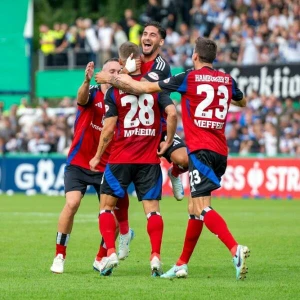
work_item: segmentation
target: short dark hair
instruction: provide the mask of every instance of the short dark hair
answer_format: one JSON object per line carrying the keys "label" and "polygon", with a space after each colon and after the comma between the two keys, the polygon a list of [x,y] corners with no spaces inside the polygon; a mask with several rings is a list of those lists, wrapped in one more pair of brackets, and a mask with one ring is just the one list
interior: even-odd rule
{"label": "short dark hair", "polygon": [[121,60],[125,60],[132,54],[133,54],[133,58],[135,58],[135,59],[140,57],[140,52],[139,47],[135,44],[131,42],[126,42],[122,44],[119,49],[119,55]]}
{"label": "short dark hair", "polygon": [[116,57],[108,59],[104,62],[103,66],[104,65],[109,62],[119,62],[118,58],[114,58]]}
{"label": "short dark hair", "polygon": [[149,26],[152,26],[157,28],[162,39],[165,39],[166,37],[166,29],[163,27],[162,26],[159,22],[155,21],[151,21],[147,22],[144,26],[144,29]]}
{"label": "short dark hair", "polygon": [[217,47],[216,43],[212,40],[208,39],[209,38],[198,37],[195,42],[195,53],[197,53],[198,54],[201,61],[207,63],[213,63],[214,59],[215,61],[217,51]]}

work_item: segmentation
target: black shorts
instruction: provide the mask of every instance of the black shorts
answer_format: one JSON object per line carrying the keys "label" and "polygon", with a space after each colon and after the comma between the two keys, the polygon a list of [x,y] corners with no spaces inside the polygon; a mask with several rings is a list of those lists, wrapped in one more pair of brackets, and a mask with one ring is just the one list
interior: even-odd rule
{"label": "black shorts", "polygon": [[[165,157],[170,164],[171,162],[171,153],[180,148],[185,147],[186,147],[185,143],[183,141],[180,137],[180,136],[175,133],[173,141],[173,143],[166,151],[163,155],[163,157]],[[167,132],[165,131],[161,133],[161,138],[160,142],[162,142],[166,140],[167,136]]]}
{"label": "black shorts", "polygon": [[219,188],[222,175],[224,174],[227,166],[227,156],[224,156],[212,151],[208,150],[200,150],[189,154],[189,175],[190,187],[192,198],[204,196],[210,196],[212,191]]}
{"label": "black shorts", "polygon": [[100,193],[100,185],[102,180],[103,174],[102,172],[94,172],[90,170],[78,166],[72,165],[68,165],[65,169],[64,177],[65,193],[72,191],[80,191],[83,196],[87,190],[87,186],[92,185],[95,189],[97,193],[99,199]]}
{"label": "black shorts", "polygon": [[133,182],[135,186],[136,193],[139,201],[146,200],[160,200],[162,192],[162,174],[161,169],[159,164],[107,164],[101,185],[101,194],[111,195],[117,198],[122,198],[124,195],[130,183]]}

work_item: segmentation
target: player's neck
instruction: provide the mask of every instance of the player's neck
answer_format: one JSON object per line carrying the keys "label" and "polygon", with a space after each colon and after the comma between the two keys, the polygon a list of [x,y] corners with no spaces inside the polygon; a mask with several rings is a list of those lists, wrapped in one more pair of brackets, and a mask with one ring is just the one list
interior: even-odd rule
{"label": "player's neck", "polygon": [[105,94],[109,87],[105,84],[101,84],[100,87],[102,93]]}
{"label": "player's neck", "polygon": [[210,63],[202,63],[200,62],[195,64],[195,68],[196,70],[200,69],[204,67],[208,67],[212,69],[213,69],[213,65]]}
{"label": "player's neck", "polygon": [[142,57],[142,61],[145,63],[147,63],[147,62],[155,60],[157,56],[159,53],[159,51],[155,51],[155,52],[148,56],[149,55],[144,55],[143,53]]}

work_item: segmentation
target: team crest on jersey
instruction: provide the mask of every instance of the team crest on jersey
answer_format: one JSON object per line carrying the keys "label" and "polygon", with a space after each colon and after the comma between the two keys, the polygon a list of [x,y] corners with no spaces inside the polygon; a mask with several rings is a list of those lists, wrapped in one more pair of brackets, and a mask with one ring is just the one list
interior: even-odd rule
{"label": "team crest on jersey", "polygon": [[158,81],[159,80],[159,76],[155,73],[153,72],[151,72],[147,75],[154,80]]}
{"label": "team crest on jersey", "polygon": [[105,105],[105,111],[106,113],[109,109],[109,106],[107,105]]}
{"label": "team crest on jersey", "polygon": [[171,78],[168,78],[163,81],[165,83],[169,83],[170,79]]}

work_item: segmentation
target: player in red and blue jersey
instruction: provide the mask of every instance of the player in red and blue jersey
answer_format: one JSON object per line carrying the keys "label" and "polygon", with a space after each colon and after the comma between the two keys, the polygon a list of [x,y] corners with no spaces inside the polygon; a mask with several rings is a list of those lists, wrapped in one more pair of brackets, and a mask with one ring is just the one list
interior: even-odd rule
{"label": "player in red and blue jersey", "polygon": [[[139,96],[127,93],[111,87],[107,92],[105,98],[105,104],[107,108],[103,131],[100,140],[98,149],[94,159],[90,162],[91,170],[97,165],[110,141],[114,138],[108,164],[105,170],[101,187],[101,193],[99,227],[108,249],[108,256],[100,271],[104,275],[119,263],[115,250],[115,244],[114,233],[116,224],[112,214],[118,198],[123,197],[130,182],[134,183],[138,199],[143,202],[144,212],[148,219],[147,226],[151,247],[150,264],[153,276],[161,275],[160,251],[163,232],[163,221],[160,213],[159,202],[162,190],[162,176],[159,156],[172,144],[177,122],[175,107],[168,94],[164,93],[143,94]],[[134,59],[140,55],[138,46],[127,41],[119,48],[120,63],[124,63],[132,52]],[[168,124],[167,139],[159,153],[157,153],[161,135],[161,110],[166,111]],[[143,76],[139,69],[131,74],[134,81],[139,81]]]}
{"label": "player in red and blue jersey", "polygon": [[[77,100],[78,104],[76,118],[74,126],[74,138],[68,154],[67,163],[64,179],[66,199],[66,203],[60,215],[58,225],[58,229],[56,241],[56,255],[51,270],[55,273],[63,273],[64,269],[64,262],[66,255],[66,249],[72,228],[75,215],[80,205],[81,200],[84,196],[88,186],[93,185],[100,199],[100,185],[105,167],[108,161],[109,153],[109,147],[103,155],[99,164],[93,173],[89,167],[89,162],[97,148],[103,126],[103,121],[105,113],[104,95],[110,85],[91,86],[90,81],[94,72],[94,63],[90,62],[87,66],[85,72],[85,79],[78,91],[78,95]],[[128,226],[128,210],[129,200],[126,192],[123,200],[119,204],[115,214],[118,220],[121,233],[131,235],[132,233]],[[118,74],[120,67],[118,59],[109,59],[102,68],[112,74]],[[98,265],[101,260],[106,254],[106,246],[102,240],[100,248],[94,263],[94,268],[98,270]]]}
{"label": "player in red and blue jersey", "polygon": [[224,133],[227,114],[230,103],[242,107],[246,106],[246,101],[242,93],[238,88],[234,79],[228,74],[213,69],[212,63],[216,57],[217,47],[214,41],[198,37],[192,58],[194,65],[194,70],[190,70],[165,80],[153,83],[141,83],[134,81],[126,75],[120,75],[110,80],[117,88],[125,88],[127,92],[131,92],[135,94],[159,92],[164,91],[168,92],[175,91],[182,93],[182,118],[189,156],[189,170],[191,197],[192,197],[189,207],[190,218],[188,223],[184,245],[182,253],[175,266],[160,277],[165,278],[186,277],[188,273],[187,265],[201,233],[203,224],[222,241],[232,254],[235,267],[237,279],[245,279],[247,270],[245,262],[250,253],[248,247],[238,244],[230,232],[224,220],[211,206],[211,192],[220,187],[221,176],[225,173],[227,162],[227,145]]}
{"label": "player in red and blue jersey", "polygon": [[[146,22],[141,38],[142,54],[142,60],[141,71],[144,75],[144,79],[150,82],[154,82],[168,78],[171,76],[171,70],[168,63],[160,54],[160,48],[163,46],[166,35],[166,30],[161,25],[161,24],[155,21]],[[183,187],[179,175],[187,171],[188,167],[188,157],[185,143],[183,141],[177,134],[175,134],[173,143],[165,153],[163,156],[167,159],[169,163],[173,163],[173,166],[167,171],[170,178],[172,185],[174,195],[177,200],[182,200],[184,196]],[[162,119],[162,132],[161,141],[164,141],[166,137],[166,127],[165,114]]]}

